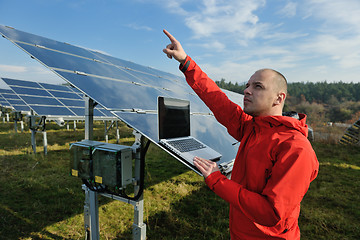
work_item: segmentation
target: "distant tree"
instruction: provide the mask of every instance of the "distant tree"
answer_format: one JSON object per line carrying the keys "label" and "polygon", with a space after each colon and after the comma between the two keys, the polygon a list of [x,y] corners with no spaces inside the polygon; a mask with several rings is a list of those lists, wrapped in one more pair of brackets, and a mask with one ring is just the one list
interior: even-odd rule
{"label": "distant tree", "polygon": [[[299,112],[306,113],[310,122],[324,121],[341,122],[349,121],[356,114],[360,111],[360,83],[343,83],[345,82],[329,83],[325,81],[316,83],[310,82],[303,83],[305,82],[288,83],[288,95],[285,104],[284,111],[290,111],[294,110]],[[242,94],[245,88],[245,83],[241,84],[229,82],[222,78],[221,81],[216,81],[219,87]]]}

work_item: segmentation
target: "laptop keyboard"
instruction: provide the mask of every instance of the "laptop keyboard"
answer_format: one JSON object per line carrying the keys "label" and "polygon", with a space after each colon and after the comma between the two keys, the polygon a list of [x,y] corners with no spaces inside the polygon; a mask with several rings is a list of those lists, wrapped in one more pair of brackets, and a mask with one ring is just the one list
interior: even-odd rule
{"label": "laptop keyboard", "polygon": [[187,152],[196,150],[207,147],[204,145],[192,138],[188,138],[190,139],[184,139],[168,141],[169,144],[180,151],[181,152]]}

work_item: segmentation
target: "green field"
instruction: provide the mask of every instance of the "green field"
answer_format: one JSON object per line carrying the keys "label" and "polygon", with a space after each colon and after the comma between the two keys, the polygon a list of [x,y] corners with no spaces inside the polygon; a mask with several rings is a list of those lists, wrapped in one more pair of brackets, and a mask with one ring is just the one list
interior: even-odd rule
{"label": "green field", "polygon": [[[42,135],[37,133],[37,154],[32,154],[29,130],[15,134],[13,124],[0,122],[0,239],[84,239],[83,215],[84,193],[81,187],[82,181],[77,178],[69,176],[69,143],[79,141],[84,138],[83,124],[77,124],[78,130],[67,130],[52,124],[48,124],[48,155],[43,155]],[[144,196],[144,220],[147,225],[147,239],[229,239],[228,222],[228,205],[208,189],[200,176],[190,170],[151,143],[146,159],[146,174]],[[299,221],[302,239],[360,239],[360,147],[346,147],[336,144],[314,142],[313,145],[320,162],[319,176],[312,184],[302,203],[302,208]],[[133,207],[134,206],[99,196],[100,233],[101,239],[132,239]],[[131,145],[134,139],[130,129],[120,126],[121,144]],[[104,141],[104,127],[102,123],[96,123],[94,132],[95,140]],[[109,138],[111,143],[115,141],[114,129]]]}

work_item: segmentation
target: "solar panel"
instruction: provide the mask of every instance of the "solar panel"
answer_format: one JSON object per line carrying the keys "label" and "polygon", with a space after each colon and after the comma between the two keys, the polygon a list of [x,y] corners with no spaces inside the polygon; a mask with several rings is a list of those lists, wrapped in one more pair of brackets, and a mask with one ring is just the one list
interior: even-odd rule
{"label": "solar panel", "polygon": [[8,89],[0,89],[0,95],[5,102],[3,106],[11,108],[18,112],[25,111],[30,111],[30,109],[28,105],[15,94],[12,90]]}
{"label": "solar panel", "polygon": [[[191,102],[191,112],[201,114],[193,114],[191,126],[193,136],[199,139],[222,154],[223,156],[219,163],[234,159],[237,149],[233,144],[235,140],[228,136],[225,128],[219,124],[211,114],[209,110],[187,84],[183,77],[178,76],[131,62],[119,59],[96,52],[20,31],[0,25],[0,32],[8,39],[71,84],[108,110],[112,110],[116,116],[146,136],[156,144],[158,144],[157,127],[157,114],[136,114],[139,113],[156,112],[158,96],[170,97],[188,100]],[[229,98],[237,103],[241,103],[242,96],[236,93],[226,92]],[[129,114],[129,111],[138,112]]]}
{"label": "solar panel", "polygon": [[[2,78],[3,80],[12,90],[16,94],[17,100],[13,99],[7,100],[14,105],[14,101],[23,101],[37,114],[43,116],[57,116],[66,117],[69,121],[73,115],[73,117],[85,117],[85,103],[79,92],[75,92],[71,87],[52,84],[27,81],[6,78]],[[93,112],[95,117],[106,117],[113,116],[109,113],[105,114],[101,111],[97,110]]]}

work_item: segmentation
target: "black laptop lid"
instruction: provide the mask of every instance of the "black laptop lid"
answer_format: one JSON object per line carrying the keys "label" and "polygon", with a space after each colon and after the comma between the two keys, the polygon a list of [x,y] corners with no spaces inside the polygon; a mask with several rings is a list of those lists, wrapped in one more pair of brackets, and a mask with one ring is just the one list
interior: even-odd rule
{"label": "black laptop lid", "polygon": [[185,137],[190,136],[190,101],[172,98],[163,97],[159,96],[158,99],[158,110],[159,132],[159,139],[165,139],[172,138]]}

